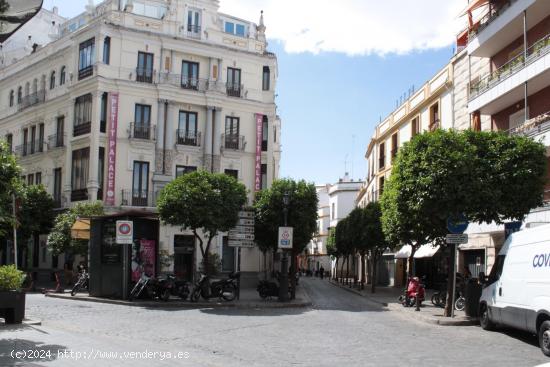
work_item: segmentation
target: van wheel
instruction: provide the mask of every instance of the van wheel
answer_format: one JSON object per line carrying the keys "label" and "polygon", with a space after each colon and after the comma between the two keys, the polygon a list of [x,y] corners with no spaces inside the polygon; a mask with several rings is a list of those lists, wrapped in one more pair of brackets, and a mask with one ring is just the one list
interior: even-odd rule
{"label": "van wheel", "polygon": [[490,319],[488,308],[486,304],[481,304],[480,307],[480,326],[485,330],[493,330],[495,326],[493,322]]}
{"label": "van wheel", "polygon": [[542,323],[539,329],[539,343],[542,351],[545,355],[550,357],[550,321],[547,320]]}

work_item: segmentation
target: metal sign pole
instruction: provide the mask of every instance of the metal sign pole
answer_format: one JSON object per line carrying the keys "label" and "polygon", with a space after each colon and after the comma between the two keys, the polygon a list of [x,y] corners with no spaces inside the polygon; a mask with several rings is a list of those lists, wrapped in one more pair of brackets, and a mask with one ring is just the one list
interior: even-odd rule
{"label": "metal sign pole", "polygon": [[14,241],[13,239],[14,251],[14,261],[16,269],[18,269],[18,261],[17,240],[17,222],[16,203],[15,194],[12,194],[13,218],[14,216],[13,229],[13,233]]}
{"label": "metal sign pole", "polygon": [[451,308],[451,318],[454,318],[454,308],[456,289],[456,280],[457,260],[456,262],[457,245],[453,243],[452,248],[453,264],[452,262],[453,270],[453,285],[452,289]]}

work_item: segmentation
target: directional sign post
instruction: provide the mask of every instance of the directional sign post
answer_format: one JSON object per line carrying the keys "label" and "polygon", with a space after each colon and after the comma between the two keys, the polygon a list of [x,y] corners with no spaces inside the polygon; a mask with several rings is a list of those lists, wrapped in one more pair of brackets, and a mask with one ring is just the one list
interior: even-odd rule
{"label": "directional sign post", "polygon": [[236,226],[228,232],[228,246],[235,247],[255,247],[254,223],[255,225],[254,216],[255,214],[253,210],[243,210],[238,213],[239,219]]}
{"label": "directional sign post", "polygon": [[450,216],[447,221],[447,229],[449,230],[450,234],[447,235],[446,242],[452,246],[451,249],[452,256],[451,261],[451,268],[454,270],[453,275],[453,283],[451,301],[451,317],[454,317],[454,307],[456,287],[456,281],[457,263],[456,259],[457,255],[457,244],[462,244],[468,242],[468,235],[463,233],[467,228],[469,223],[467,217],[463,214],[456,216]]}

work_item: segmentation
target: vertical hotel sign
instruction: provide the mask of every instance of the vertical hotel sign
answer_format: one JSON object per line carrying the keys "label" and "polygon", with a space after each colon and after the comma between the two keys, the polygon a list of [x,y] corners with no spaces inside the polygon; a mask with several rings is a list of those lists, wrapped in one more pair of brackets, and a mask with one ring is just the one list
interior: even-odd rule
{"label": "vertical hotel sign", "polygon": [[110,103],[109,130],[108,143],[107,186],[104,201],[105,205],[110,206],[115,206],[115,183],[116,161],[117,128],[118,122],[118,109],[119,93],[109,93]]}
{"label": "vertical hotel sign", "polygon": [[263,114],[256,114],[256,147],[255,170],[255,190],[256,192],[260,191],[262,187],[261,178],[261,157],[262,149],[263,127]]}

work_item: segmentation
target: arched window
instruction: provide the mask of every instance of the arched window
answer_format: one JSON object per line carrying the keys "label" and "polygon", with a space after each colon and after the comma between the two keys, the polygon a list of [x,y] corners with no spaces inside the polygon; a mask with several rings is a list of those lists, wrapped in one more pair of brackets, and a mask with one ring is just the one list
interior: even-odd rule
{"label": "arched window", "polygon": [[28,96],[30,92],[30,84],[28,81],[25,85],[25,96]]}
{"label": "arched window", "polygon": [[60,72],[60,78],[59,85],[64,85],[65,83],[66,73],[65,69],[66,70],[65,66],[62,66]]}
{"label": "arched window", "polygon": [[51,72],[50,79],[50,90],[54,89],[55,87],[55,70]]}
{"label": "arched window", "polygon": [[9,96],[9,105],[11,108],[14,104],[14,90],[11,90]]}
{"label": "arched window", "polygon": [[18,87],[17,98],[17,102],[18,104],[22,103],[22,87],[20,86]]}
{"label": "arched window", "polygon": [[35,94],[37,93],[38,87],[38,82],[36,78],[33,81],[32,89],[32,93]]}

